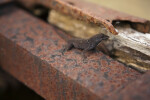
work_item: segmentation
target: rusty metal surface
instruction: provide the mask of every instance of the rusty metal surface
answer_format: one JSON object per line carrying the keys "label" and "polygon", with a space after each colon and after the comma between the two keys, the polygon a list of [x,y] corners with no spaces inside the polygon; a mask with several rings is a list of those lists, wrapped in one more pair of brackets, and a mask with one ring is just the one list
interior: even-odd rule
{"label": "rusty metal surface", "polygon": [[46,99],[57,100],[98,100],[104,97],[110,96],[113,92],[121,90],[125,86],[139,77],[141,74],[130,68],[114,60],[100,52],[93,53],[89,52],[85,53],[89,56],[84,60],[82,56],[82,51],[76,49],[66,52],[62,52],[66,43],[60,36],[55,33],[59,33],[63,34],[64,32],[34,17],[20,9],[12,5],[7,6],[0,9],[1,14],[0,17],[0,66],[5,70]]}
{"label": "rusty metal surface", "polygon": [[132,23],[131,25],[137,30],[145,33],[150,32],[150,21],[148,21],[148,20],[136,17],[123,13],[107,8],[94,4],[86,2],[83,0],[27,0],[29,1],[23,0],[18,0],[25,4],[29,5],[34,4],[42,4],[48,7],[52,8],[61,12],[65,14],[68,14],[78,19],[93,23],[99,25],[103,24],[111,33],[116,34],[118,34],[117,33],[113,25],[112,24],[113,21],[128,21]]}
{"label": "rusty metal surface", "polygon": [[121,91],[114,94],[113,97],[109,98],[109,100],[149,100],[150,98],[150,71],[146,73],[141,77],[139,77],[141,78],[132,83],[124,89]]}

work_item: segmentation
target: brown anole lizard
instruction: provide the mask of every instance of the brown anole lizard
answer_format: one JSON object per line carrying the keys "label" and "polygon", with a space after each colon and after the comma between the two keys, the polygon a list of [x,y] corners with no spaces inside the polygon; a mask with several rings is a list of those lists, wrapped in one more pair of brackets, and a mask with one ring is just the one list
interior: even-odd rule
{"label": "brown anole lizard", "polygon": [[109,37],[107,35],[100,33],[98,34],[97,34],[88,39],[83,39],[75,38],[68,40],[68,44],[66,48],[66,50],[69,50],[73,48],[73,47],[79,49],[86,51],[94,50],[99,43],[103,40],[107,40]]}
{"label": "brown anole lizard", "polygon": [[[95,35],[88,39],[74,38],[69,35],[65,34],[66,33],[58,30],[57,31],[56,33],[67,42],[67,44],[65,48],[64,50],[63,48],[63,52],[70,50],[73,48],[81,49],[82,50],[87,51],[94,50],[101,41],[106,40],[109,38],[107,35],[100,33]],[[108,53],[108,50],[104,50],[107,51]],[[106,46],[102,47],[104,48]],[[101,44],[103,45],[105,44]]]}

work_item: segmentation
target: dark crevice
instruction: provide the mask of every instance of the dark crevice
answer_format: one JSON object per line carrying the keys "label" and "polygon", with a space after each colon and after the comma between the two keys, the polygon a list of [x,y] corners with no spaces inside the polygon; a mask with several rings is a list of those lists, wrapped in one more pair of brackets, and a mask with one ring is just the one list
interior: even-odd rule
{"label": "dark crevice", "polygon": [[0,99],[3,100],[44,100],[42,97],[37,94],[32,90],[17,80],[9,74],[2,69],[1,68],[0,66]]}
{"label": "dark crevice", "polygon": [[119,26],[126,24],[129,24],[131,28],[135,29],[137,31],[145,33],[149,33],[150,31],[150,22],[141,23],[128,21],[129,20],[114,20],[113,19],[112,24],[114,27]]}
{"label": "dark crevice", "polygon": [[20,8],[26,11],[32,15],[39,18],[44,21],[47,22],[47,20],[49,13],[50,9],[40,4],[36,4],[31,7],[27,7],[22,4],[18,2],[14,2],[15,5]]}

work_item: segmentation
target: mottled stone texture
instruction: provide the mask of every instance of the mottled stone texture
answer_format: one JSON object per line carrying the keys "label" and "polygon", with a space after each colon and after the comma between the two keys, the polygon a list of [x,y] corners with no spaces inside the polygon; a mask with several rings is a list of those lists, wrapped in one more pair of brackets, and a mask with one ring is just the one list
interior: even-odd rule
{"label": "mottled stone texture", "polygon": [[26,12],[12,5],[7,6],[0,9],[0,64],[2,68],[29,87],[35,91],[43,97],[47,99],[56,100],[98,100],[104,97],[110,96],[114,92],[120,91],[121,89],[141,75],[137,72],[114,60],[100,52],[94,52],[96,53],[89,52],[85,54],[89,56],[84,60],[82,56],[82,51],[75,49],[63,53],[63,50],[66,43],[57,33],[64,34],[62,31],[32,16]]}

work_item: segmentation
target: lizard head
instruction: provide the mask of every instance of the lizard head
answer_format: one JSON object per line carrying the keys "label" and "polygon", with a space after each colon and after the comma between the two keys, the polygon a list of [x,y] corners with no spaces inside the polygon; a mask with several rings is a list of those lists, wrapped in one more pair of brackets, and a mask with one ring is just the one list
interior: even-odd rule
{"label": "lizard head", "polygon": [[101,42],[102,40],[106,40],[110,37],[104,34],[100,33],[96,35],[91,38],[91,40],[96,42],[97,43]]}
{"label": "lizard head", "polygon": [[100,34],[99,38],[101,38],[102,40],[106,40],[110,37],[104,34]]}

